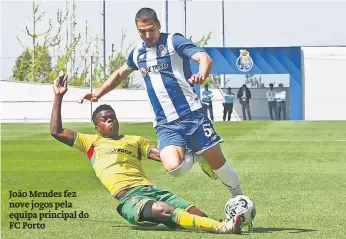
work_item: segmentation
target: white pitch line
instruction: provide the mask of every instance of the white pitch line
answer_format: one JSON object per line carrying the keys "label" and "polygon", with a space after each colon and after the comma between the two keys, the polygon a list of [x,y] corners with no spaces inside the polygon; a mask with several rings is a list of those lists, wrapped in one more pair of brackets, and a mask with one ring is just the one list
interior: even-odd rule
{"label": "white pitch line", "polygon": [[[234,139],[224,139],[225,142],[238,141],[250,141],[255,142],[253,141],[270,142],[346,142],[346,139],[248,139],[236,138]],[[49,139],[51,138],[45,139],[22,139],[14,138],[12,139],[8,138],[6,139],[2,138],[1,141],[52,141],[56,139]],[[155,141],[158,139],[148,139],[151,141]]]}

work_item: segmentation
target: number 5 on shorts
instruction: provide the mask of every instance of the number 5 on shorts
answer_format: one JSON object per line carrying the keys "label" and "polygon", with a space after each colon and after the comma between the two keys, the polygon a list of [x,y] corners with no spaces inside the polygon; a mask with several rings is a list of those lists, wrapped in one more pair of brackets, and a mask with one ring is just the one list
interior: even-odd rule
{"label": "number 5 on shorts", "polygon": [[202,126],[206,137],[210,137],[214,134],[214,130],[212,128],[210,124],[203,124]]}

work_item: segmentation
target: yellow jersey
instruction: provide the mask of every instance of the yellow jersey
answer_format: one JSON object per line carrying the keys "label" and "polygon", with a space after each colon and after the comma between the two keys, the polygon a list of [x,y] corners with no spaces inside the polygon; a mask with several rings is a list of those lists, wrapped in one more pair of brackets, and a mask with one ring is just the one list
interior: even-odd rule
{"label": "yellow jersey", "polygon": [[110,193],[110,194],[114,196],[121,190],[141,185],[152,185],[144,173],[141,162],[142,156],[147,157],[152,146],[148,139],[138,136],[126,135],[120,136],[117,138],[104,138],[101,136],[94,134],[84,134],[77,132],[75,132],[73,147],[78,149],[86,153],[97,177]]}

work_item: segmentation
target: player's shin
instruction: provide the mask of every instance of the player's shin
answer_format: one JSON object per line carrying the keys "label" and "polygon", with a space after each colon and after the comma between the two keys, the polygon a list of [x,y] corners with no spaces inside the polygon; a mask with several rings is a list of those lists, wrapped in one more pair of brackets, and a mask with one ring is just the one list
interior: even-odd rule
{"label": "player's shin", "polygon": [[213,170],[216,175],[218,176],[221,181],[231,193],[233,197],[243,194],[241,186],[239,180],[238,176],[234,169],[232,169],[225,161],[225,164],[221,167],[219,169]]}

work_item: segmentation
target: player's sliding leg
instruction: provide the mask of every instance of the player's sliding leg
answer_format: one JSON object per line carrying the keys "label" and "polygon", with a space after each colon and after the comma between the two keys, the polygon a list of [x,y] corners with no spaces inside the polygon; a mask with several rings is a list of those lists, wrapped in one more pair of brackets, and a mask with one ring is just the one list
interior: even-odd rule
{"label": "player's sliding leg", "polygon": [[[195,207],[191,207],[188,211],[174,207],[174,206],[165,202],[159,201],[148,201],[142,211],[141,218],[145,221],[149,221],[160,222],[164,224],[168,224],[173,222],[177,224],[186,229],[209,232],[218,233],[229,233],[240,234],[241,232],[240,220],[238,216],[234,217],[231,221],[225,222],[221,222],[205,217],[204,218],[205,214]],[[196,214],[189,213],[191,212]],[[151,210],[149,209],[151,206]]]}
{"label": "player's sliding leg", "polygon": [[204,217],[199,217],[201,216],[191,214],[182,209],[176,208],[173,212],[172,219],[174,222],[187,229],[201,231],[217,233],[222,233],[241,234],[241,225],[239,216],[236,216],[231,220],[227,222],[220,222],[210,218]]}
{"label": "player's sliding leg", "polygon": [[237,174],[233,168],[231,168],[225,159],[219,144],[217,144],[212,147],[202,152],[202,156],[206,159],[213,170],[213,171],[227,188],[231,193],[234,196],[243,194],[239,179]]}
{"label": "player's sliding leg", "polygon": [[141,225],[157,225],[161,223],[171,228],[177,228],[176,225],[181,226],[178,228],[183,228],[216,233],[240,233],[241,227],[240,218],[237,217],[233,220],[226,222],[220,222],[206,217],[204,213],[187,201],[178,197],[170,192],[169,191],[152,186],[147,185],[145,186],[138,186],[136,187],[119,199],[119,202],[116,210],[122,217],[132,224]]}
{"label": "player's sliding leg", "polygon": [[[185,211],[193,215],[196,215],[202,217],[207,217],[207,215],[205,214],[197,208],[194,206],[191,207],[186,210]],[[172,229],[183,229],[185,228],[181,226],[172,220],[168,222],[164,222],[163,224]]]}

